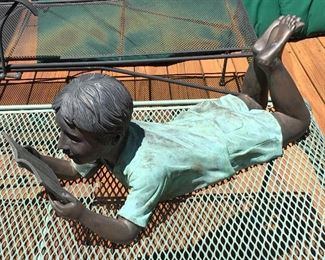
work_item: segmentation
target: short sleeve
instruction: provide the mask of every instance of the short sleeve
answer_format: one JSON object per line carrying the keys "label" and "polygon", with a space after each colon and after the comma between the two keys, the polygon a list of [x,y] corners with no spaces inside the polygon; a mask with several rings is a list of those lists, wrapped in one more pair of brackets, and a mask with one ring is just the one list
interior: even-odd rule
{"label": "short sleeve", "polygon": [[162,196],[165,185],[165,181],[160,178],[145,178],[140,178],[133,183],[131,183],[131,187],[125,203],[121,209],[119,210],[118,215],[124,218],[141,227],[146,227],[154,210],[156,207]]}
{"label": "short sleeve", "polygon": [[71,160],[70,163],[73,168],[83,177],[87,177],[87,176],[93,169],[98,167],[98,163],[96,162],[84,164],[79,164],[73,163],[75,162]]}

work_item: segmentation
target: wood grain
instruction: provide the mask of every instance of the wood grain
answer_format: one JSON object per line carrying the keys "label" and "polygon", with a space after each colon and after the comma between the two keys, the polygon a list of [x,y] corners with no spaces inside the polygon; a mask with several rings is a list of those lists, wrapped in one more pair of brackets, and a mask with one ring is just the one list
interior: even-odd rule
{"label": "wood grain", "polygon": [[[324,115],[325,107],[324,103],[325,97],[325,35],[320,37],[310,38],[287,44],[284,50],[283,59],[285,66],[296,83],[303,96],[310,104],[315,118],[323,132],[325,132],[325,119]],[[22,78],[19,82],[11,79],[1,81],[0,90],[0,104],[5,105],[9,104],[50,103],[53,97],[62,86],[46,87],[46,85],[35,84],[34,80],[42,78],[56,80],[79,75],[82,71],[59,71],[55,72],[27,72],[23,73]],[[209,91],[203,91],[195,89],[183,87],[179,85],[128,76],[124,74],[106,71],[102,71],[104,73],[122,80],[130,92],[134,100],[164,99],[213,98],[221,96],[220,94]],[[209,86],[214,86],[219,87],[219,80],[222,70],[223,60],[212,59],[212,60],[190,61],[167,66],[155,67],[151,66],[141,67],[126,67],[132,71],[144,72],[153,75],[158,75],[171,77],[177,79],[182,79],[187,78],[188,82],[199,83],[203,83]],[[228,60],[226,75],[230,77],[242,77],[249,66],[246,58],[233,58]],[[34,51],[29,48],[35,49],[34,43],[28,47],[30,51]]]}

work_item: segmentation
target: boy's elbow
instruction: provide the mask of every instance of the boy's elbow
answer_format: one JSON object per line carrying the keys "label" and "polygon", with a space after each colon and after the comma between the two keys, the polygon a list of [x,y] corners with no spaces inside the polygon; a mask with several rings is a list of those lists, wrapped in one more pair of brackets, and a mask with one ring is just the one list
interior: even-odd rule
{"label": "boy's elbow", "polygon": [[56,175],[62,179],[70,181],[74,181],[82,177],[76,170],[71,167],[72,168],[70,168],[62,174],[60,175],[62,176]]}
{"label": "boy's elbow", "polygon": [[128,233],[130,234],[125,234],[125,236],[121,237],[122,238],[115,240],[117,241],[111,241],[118,244],[127,245],[128,245],[135,241],[138,236],[138,233]]}
{"label": "boy's elbow", "polygon": [[123,228],[121,228],[118,236],[113,242],[115,243],[127,245],[131,243],[136,240],[138,236],[142,229],[140,226],[138,226],[131,222],[119,216],[118,221],[122,224]]}

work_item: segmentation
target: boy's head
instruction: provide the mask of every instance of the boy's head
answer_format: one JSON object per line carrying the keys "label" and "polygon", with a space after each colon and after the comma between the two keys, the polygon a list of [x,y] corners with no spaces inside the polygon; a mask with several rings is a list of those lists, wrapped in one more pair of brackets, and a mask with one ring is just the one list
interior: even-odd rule
{"label": "boy's head", "polygon": [[[86,141],[92,142],[93,149],[97,149],[96,145],[105,144],[112,144],[126,134],[133,110],[133,104],[132,99],[128,91],[121,82],[109,76],[100,74],[85,74],[74,79],[61,90],[56,97],[52,105],[56,113],[57,121],[61,129],[76,135],[80,139],[85,137]],[[68,154],[74,155],[80,151],[72,151],[75,144],[76,150],[80,150],[81,145],[76,145],[72,137],[71,145],[66,145],[66,149]],[[61,132],[60,143],[68,144],[69,133]],[[88,152],[85,149],[84,153]]]}
{"label": "boy's head", "polygon": [[133,104],[132,99],[128,91],[121,82],[109,76],[100,74],[86,74],[74,79],[61,90],[56,97],[52,105],[57,115],[65,120],[69,125],[73,125],[79,129],[95,134],[104,139],[107,136],[121,135],[127,128],[133,112]]}

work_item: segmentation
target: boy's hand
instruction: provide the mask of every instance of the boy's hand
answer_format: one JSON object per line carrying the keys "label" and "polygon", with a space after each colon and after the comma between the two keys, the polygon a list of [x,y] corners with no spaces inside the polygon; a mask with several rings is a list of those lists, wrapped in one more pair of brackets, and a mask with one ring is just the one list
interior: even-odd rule
{"label": "boy's hand", "polygon": [[25,149],[32,154],[38,158],[41,159],[41,155],[36,149],[31,146],[27,145],[28,146],[24,146]]}
{"label": "boy's hand", "polygon": [[68,201],[71,201],[68,203],[64,204],[54,199],[51,199],[49,195],[49,198],[50,202],[57,215],[64,218],[67,218],[75,220],[79,220],[81,216],[85,210],[85,208],[80,201],[75,198],[74,196],[69,193],[67,193],[64,195]]}
{"label": "boy's hand", "polygon": [[[41,155],[38,151],[31,146],[28,145],[23,147],[24,148],[30,153],[39,159],[41,159],[42,161]],[[24,163],[19,162],[17,163],[19,167],[24,168],[31,172],[32,172],[32,171],[29,166]]]}

